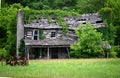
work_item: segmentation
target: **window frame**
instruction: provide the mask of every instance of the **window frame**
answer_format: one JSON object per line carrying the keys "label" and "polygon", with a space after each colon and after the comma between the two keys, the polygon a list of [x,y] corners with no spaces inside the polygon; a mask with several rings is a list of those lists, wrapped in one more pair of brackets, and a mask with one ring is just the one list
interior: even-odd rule
{"label": "window frame", "polygon": [[[33,40],[39,40],[39,30],[38,29],[34,29],[33,32]],[[37,35],[36,33],[37,31]],[[35,39],[35,37],[36,37],[36,38]]]}
{"label": "window frame", "polygon": [[56,33],[57,32],[53,31],[51,33],[51,38],[56,37]]}

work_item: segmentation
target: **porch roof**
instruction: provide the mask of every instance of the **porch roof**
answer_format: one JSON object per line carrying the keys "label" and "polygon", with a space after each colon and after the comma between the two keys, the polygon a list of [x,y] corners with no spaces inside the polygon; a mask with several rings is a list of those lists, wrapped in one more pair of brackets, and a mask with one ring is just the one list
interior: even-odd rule
{"label": "porch roof", "polygon": [[28,46],[69,46],[75,42],[75,40],[64,39],[60,38],[62,39],[51,39],[37,40],[25,40],[25,45]]}

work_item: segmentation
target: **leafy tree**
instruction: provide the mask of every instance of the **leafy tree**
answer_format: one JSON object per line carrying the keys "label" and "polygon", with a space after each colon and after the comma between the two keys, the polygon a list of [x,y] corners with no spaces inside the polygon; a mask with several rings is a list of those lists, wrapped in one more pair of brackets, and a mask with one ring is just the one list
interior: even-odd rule
{"label": "leafy tree", "polygon": [[79,58],[82,57],[87,57],[85,58],[92,57],[99,57],[103,55],[103,51],[104,53],[102,46],[101,48],[102,40],[102,34],[101,33],[96,31],[97,30],[93,28],[95,27],[90,24],[88,22],[86,25],[82,25],[78,27],[75,31],[75,32],[78,37],[78,38],[77,42],[72,45],[71,44],[71,48],[72,52],[71,50],[71,56]]}
{"label": "leafy tree", "polygon": [[65,7],[72,9],[73,9],[75,5],[76,5],[78,0],[5,0],[5,2],[9,4],[9,5],[15,3],[19,3],[23,5],[24,7],[27,6],[33,9],[39,10],[48,9],[61,9]]}
{"label": "leafy tree", "polygon": [[[7,32],[6,28],[2,26],[2,28],[0,24],[0,26],[0,48],[4,48],[6,44],[7,38]],[[0,21],[1,21],[1,20],[0,19]]]}
{"label": "leafy tree", "polygon": [[[105,2],[105,7],[100,10],[100,14],[102,15],[103,19],[107,21],[108,27],[108,28],[113,30],[114,29],[116,28],[116,31],[113,31],[115,32],[111,31],[109,32],[113,32],[108,35],[114,35],[112,33],[117,32],[115,33],[116,37],[117,38],[113,37],[115,39],[115,43],[116,45],[120,45],[120,36],[119,38],[120,32],[120,8],[119,10],[120,4],[120,0],[113,0],[115,1],[111,0],[107,0],[106,4]],[[112,24],[114,26],[109,26]]]}
{"label": "leafy tree", "polygon": [[[2,38],[2,35],[4,34],[4,38],[1,39],[5,39],[3,40],[5,41],[1,42],[0,41],[1,45],[2,46],[9,52],[12,52],[10,51],[15,52],[16,50],[16,22],[17,10],[21,8],[23,8],[21,4],[14,4],[8,7],[5,7],[1,8],[0,17],[1,18],[0,21],[0,27],[2,27],[2,29],[1,33],[2,33],[1,35]],[[3,42],[5,45],[3,46]]]}
{"label": "leafy tree", "polygon": [[103,9],[105,2],[108,0],[78,0],[76,7],[75,7],[78,12],[81,13],[94,13],[98,12],[102,7]]}

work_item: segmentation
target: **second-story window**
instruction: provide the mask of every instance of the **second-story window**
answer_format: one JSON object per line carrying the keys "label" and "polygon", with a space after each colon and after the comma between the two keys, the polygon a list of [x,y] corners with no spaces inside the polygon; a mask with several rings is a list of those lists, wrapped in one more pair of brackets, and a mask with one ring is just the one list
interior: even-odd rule
{"label": "second-story window", "polygon": [[31,30],[27,30],[26,33],[26,38],[28,39],[32,39],[32,35],[33,35]]}
{"label": "second-story window", "polygon": [[57,32],[51,32],[51,37],[55,37],[56,33]]}
{"label": "second-story window", "polygon": [[34,33],[34,37],[33,38],[34,40],[38,40],[38,30],[35,30]]}

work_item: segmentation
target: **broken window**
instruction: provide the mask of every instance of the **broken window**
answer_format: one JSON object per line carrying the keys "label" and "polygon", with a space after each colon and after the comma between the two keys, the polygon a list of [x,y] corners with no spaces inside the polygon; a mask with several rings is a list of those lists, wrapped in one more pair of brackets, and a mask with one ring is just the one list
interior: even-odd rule
{"label": "broken window", "polygon": [[86,22],[83,22],[83,24],[86,24]]}
{"label": "broken window", "polygon": [[101,19],[100,21],[96,21],[96,23],[103,23],[103,21]]}
{"label": "broken window", "polygon": [[34,33],[34,40],[38,40],[38,30],[35,30]]}
{"label": "broken window", "polygon": [[51,37],[55,37],[56,33],[57,32],[51,32]]}

